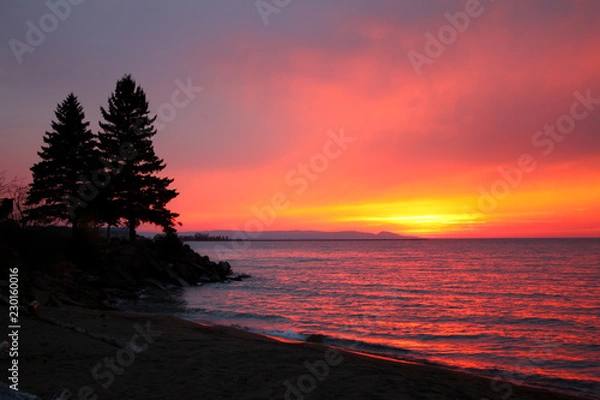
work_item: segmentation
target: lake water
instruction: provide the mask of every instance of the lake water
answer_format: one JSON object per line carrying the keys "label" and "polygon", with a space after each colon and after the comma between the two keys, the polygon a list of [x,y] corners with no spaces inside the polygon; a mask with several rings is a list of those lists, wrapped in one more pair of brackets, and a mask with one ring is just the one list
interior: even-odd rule
{"label": "lake water", "polygon": [[235,272],[252,274],[249,280],[184,289],[180,299],[183,306],[172,310],[174,314],[190,320],[237,326],[251,331],[290,338],[304,339],[313,334],[323,335],[325,343],[398,358],[431,362],[507,380],[583,394],[592,398],[600,398],[600,239],[517,239],[508,240],[338,241],[274,242],[250,242],[247,249],[236,249],[244,243],[218,242],[191,242],[190,247],[212,258],[229,260]]}

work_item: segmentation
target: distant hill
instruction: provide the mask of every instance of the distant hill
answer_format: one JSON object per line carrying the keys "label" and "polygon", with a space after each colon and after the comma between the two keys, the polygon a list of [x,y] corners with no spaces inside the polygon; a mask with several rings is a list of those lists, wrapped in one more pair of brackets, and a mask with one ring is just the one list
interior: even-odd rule
{"label": "distant hill", "polygon": [[[211,236],[225,236],[231,239],[270,240],[401,240],[418,239],[418,237],[401,235],[390,232],[381,232],[377,234],[355,231],[323,232],[325,231],[303,231],[299,230],[285,231],[264,231],[257,238],[254,232],[247,233],[243,231],[225,230],[214,230],[210,231],[204,231],[198,232]],[[196,232],[180,232],[180,236],[193,236]]]}

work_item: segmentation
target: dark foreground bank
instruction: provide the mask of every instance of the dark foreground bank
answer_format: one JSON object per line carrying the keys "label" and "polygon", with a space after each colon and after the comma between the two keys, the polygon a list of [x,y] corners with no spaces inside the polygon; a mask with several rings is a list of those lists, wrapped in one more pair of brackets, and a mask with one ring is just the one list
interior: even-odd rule
{"label": "dark foreground bank", "polygon": [[[466,399],[470,400],[495,399],[578,399],[575,397],[491,380],[433,366],[390,361],[340,351],[315,343],[284,343],[265,337],[225,327],[199,325],[171,317],[134,314],[117,311],[88,309],[77,307],[39,307],[38,317],[22,316],[19,343],[19,388],[46,400],[62,392],[63,398],[80,399],[401,399]],[[7,371],[9,359],[5,353],[0,358],[3,371]],[[8,382],[5,374],[0,380]]]}

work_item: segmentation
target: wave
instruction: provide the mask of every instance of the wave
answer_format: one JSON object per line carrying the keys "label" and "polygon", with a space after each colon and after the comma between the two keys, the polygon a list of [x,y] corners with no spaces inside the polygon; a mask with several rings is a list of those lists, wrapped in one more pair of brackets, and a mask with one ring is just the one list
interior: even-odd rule
{"label": "wave", "polygon": [[306,341],[309,336],[297,332],[292,329],[288,329],[284,331],[276,330],[265,330],[249,329],[249,331],[274,337],[292,340],[302,341]]}
{"label": "wave", "polygon": [[517,385],[523,385],[543,388],[566,394],[576,394],[586,399],[595,400],[599,399],[598,394],[598,389],[599,385],[597,381],[578,379],[567,379],[556,376],[531,373],[525,374],[514,371],[499,370],[494,368],[484,369],[466,368],[464,371],[474,374],[494,379],[494,378]]}
{"label": "wave", "polygon": [[243,322],[249,320],[254,320],[274,322],[282,322],[289,323],[292,321],[288,318],[283,316],[270,314],[263,314],[248,312],[229,311],[198,308],[188,308],[178,314],[183,318],[186,319],[185,315],[193,315],[199,317],[204,317],[208,318],[208,322],[213,322],[222,320]]}
{"label": "wave", "polygon": [[[377,356],[382,356],[400,361],[405,361],[438,366],[453,370],[462,371],[491,378],[499,378],[505,381],[520,385],[536,386],[564,393],[576,394],[588,399],[600,399],[597,396],[599,385],[598,381],[575,379],[566,379],[556,376],[531,373],[525,374],[518,371],[502,370],[494,368],[463,368],[431,360],[433,355],[422,351],[415,351],[385,344],[371,343],[363,340],[349,339],[324,334],[320,332],[306,332],[291,328],[283,329],[264,329],[236,324],[230,326],[250,332],[280,339],[303,342],[316,342],[346,350]],[[443,338],[469,338],[474,339],[483,337],[486,335],[445,335],[441,336],[429,335],[414,335],[424,341],[424,336],[430,336],[428,340]]]}

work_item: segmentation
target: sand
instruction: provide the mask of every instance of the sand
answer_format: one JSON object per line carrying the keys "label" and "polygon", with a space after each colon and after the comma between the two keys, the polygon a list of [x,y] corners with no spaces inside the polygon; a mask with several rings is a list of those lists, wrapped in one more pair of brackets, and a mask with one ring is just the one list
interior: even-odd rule
{"label": "sand", "polygon": [[[19,346],[20,388],[46,400],[66,389],[71,392],[71,399],[412,399],[465,399],[469,400],[496,399],[577,399],[572,396],[501,382],[494,386],[491,380],[434,366],[385,360],[342,351],[316,343],[288,343],[226,327],[200,325],[172,317],[143,315],[114,311],[100,311],[74,307],[49,308],[38,309],[39,318],[22,316]],[[0,359],[2,370],[6,371],[9,359],[5,353]],[[7,382],[6,373],[0,380]]]}

